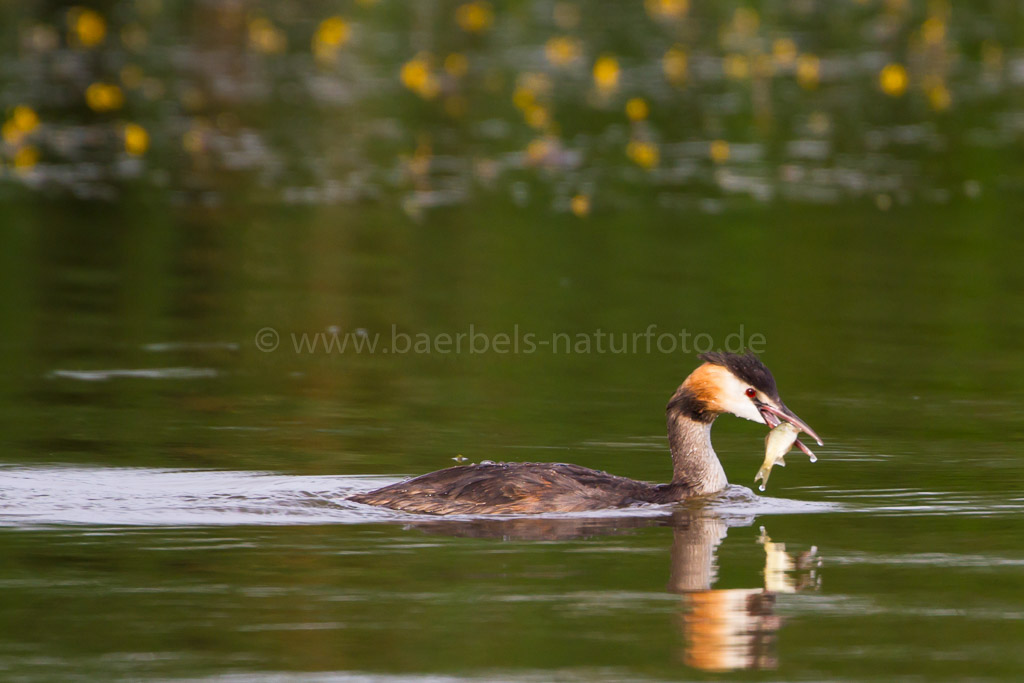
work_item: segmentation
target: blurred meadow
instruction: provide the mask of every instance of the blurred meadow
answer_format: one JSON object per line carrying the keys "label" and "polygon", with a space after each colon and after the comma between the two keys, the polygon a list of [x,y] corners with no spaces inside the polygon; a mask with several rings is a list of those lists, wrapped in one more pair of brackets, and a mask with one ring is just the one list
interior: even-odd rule
{"label": "blurred meadow", "polygon": [[397,201],[415,219],[432,209],[495,196],[578,216],[653,202],[678,211],[721,211],[726,204],[867,202],[883,210],[910,203],[942,204],[983,193],[1021,191],[1015,158],[1000,151],[1019,142],[1024,125],[1020,112],[1024,74],[1019,3],[995,0],[956,7],[947,1],[873,0],[691,3],[687,0],[632,2],[410,2],[170,2],[140,0],[83,6],[48,2],[2,3],[3,196],[32,192],[113,201],[142,194],[215,204],[234,200],[326,205]]}

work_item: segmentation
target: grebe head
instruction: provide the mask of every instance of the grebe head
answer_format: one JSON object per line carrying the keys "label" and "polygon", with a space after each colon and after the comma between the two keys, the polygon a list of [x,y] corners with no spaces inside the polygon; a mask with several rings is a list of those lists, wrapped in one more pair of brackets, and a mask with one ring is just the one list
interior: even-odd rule
{"label": "grebe head", "polygon": [[788,422],[813,437],[820,446],[823,442],[808,425],[784,404],[779,395],[773,375],[757,356],[749,351],[744,354],[715,352],[700,354],[700,359],[705,362],[689,376],[681,389],[687,389],[697,404],[701,404],[702,412],[712,418],[722,413],[730,413],[738,417],[765,424],[774,429],[782,420]]}

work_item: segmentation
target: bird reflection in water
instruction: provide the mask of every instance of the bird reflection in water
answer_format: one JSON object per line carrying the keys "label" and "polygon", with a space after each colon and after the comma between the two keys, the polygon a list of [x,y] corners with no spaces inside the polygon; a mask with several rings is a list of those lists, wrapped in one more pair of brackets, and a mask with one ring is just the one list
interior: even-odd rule
{"label": "bird reflection in water", "polygon": [[684,608],[676,620],[685,639],[680,659],[689,666],[709,671],[724,671],[744,669],[772,669],[777,667],[776,640],[783,619],[774,612],[778,593],[793,593],[818,587],[820,559],[814,547],[796,557],[787,552],[785,544],[772,542],[762,526],[757,542],[764,548],[765,556],[762,586],[749,588],[712,589],[717,577],[716,549],[725,537],[729,525],[724,519],[708,516],[693,516],[685,529],[674,525],[671,572],[668,590],[682,595]]}
{"label": "bird reflection in water", "polygon": [[774,669],[778,664],[776,654],[777,634],[784,621],[775,612],[777,594],[817,589],[820,584],[819,568],[821,564],[815,546],[800,554],[790,554],[783,543],[772,542],[762,526],[757,542],[765,550],[764,568],[757,580],[750,576],[749,582],[761,584],[747,588],[714,589],[718,571],[717,551],[731,526],[750,526],[751,517],[720,516],[701,509],[680,509],[665,517],[521,518],[429,521],[407,525],[427,533],[467,537],[557,541],[604,535],[626,534],[640,527],[669,526],[673,534],[670,558],[670,577],[667,590],[682,595],[682,606],[674,621],[680,633],[680,660],[689,667],[715,672],[748,669]]}

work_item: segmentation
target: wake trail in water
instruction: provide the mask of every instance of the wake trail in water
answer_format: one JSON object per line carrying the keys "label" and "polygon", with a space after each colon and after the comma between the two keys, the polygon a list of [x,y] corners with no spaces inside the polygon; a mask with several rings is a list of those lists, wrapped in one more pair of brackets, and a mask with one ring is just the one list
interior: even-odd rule
{"label": "wake trail in water", "polygon": [[183,526],[199,525],[288,524],[314,524],[379,521],[389,513],[346,501],[347,496],[391,483],[394,479],[377,477],[300,476],[238,471],[84,467],[68,466],[18,467],[0,467],[0,526],[26,526],[60,524]]}
{"label": "wake trail in water", "polygon": [[[346,497],[396,482],[395,478],[375,476],[308,476],[242,471],[64,466],[24,466],[0,465],[0,527],[34,527],[56,525],[107,525],[162,526],[336,524],[369,523],[412,523],[425,520],[439,521],[437,516],[416,515],[350,502]],[[757,515],[815,513],[836,510],[836,505],[762,497],[741,486],[730,486],[728,490],[713,498],[699,502],[700,509],[714,516],[742,516],[751,518]],[[670,514],[672,506],[649,506],[633,508],[551,515],[545,517],[619,518],[624,517],[661,517]],[[453,516],[440,519],[474,519],[470,516]],[[475,516],[494,520],[498,516]]]}

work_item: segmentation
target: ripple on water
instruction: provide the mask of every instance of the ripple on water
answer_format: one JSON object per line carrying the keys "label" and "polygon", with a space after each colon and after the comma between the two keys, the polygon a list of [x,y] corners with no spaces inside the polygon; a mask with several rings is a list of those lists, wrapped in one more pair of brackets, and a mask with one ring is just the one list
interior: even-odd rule
{"label": "ripple on water", "polygon": [[[437,516],[415,515],[349,502],[346,497],[395,482],[395,478],[375,476],[305,476],[243,471],[87,467],[54,465],[29,467],[0,465],[0,498],[4,503],[0,513],[0,526],[89,525],[136,525],[155,526],[392,523],[440,522]],[[817,501],[767,497],[740,485],[731,485],[719,495],[685,502],[682,508],[746,524],[759,516],[845,512],[877,516],[942,514],[1000,516],[1024,513],[1024,497],[1001,498],[968,492],[931,492],[908,489],[832,490],[813,487]],[[545,515],[544,519],[576,520],[575,526],[583,528],[585,522],[634,519],[638,525],[645,519],[667,517],[675,506],[642,506],[626,509]],[[443,519],[500,520],[515,516],[452,516]]]}
{"label": "ripple on water", "polygon": [[90,382],[97,382],[120,378],[161,379],[191,379],[210,378],[219,376],[220,372],[212,368],[192,367],[167,367],[165,368],[120,368],[101,370],[71,370],[59,369],[51,371],[47,376],[51,378],[67,379]]}
{"label": "ripple on water", "polygon": [[235,342],[158,342],[141,345],[142,350],[153,353],[199,352],[202,351],[239,351],[240,345]]}
{"label": "ripple on water", "polygon": [[904,516],[908,515],[923,516],[935,515],[982,516],[995,516],[1018,515],[1024,511],[1024,497],[1008,497],[998,494],[969,491],[931,491],[909,488],[867,489],[838,489],[816,488],[817,493],[840,502],[847,511],[869,513],[875,516]]}
{"label": "ripple on water", "polygon": [[1,467],[3,482],[0,492],[5,504],[0,514],[0,526],[31,526],[61,524],[124,525],[171,525],[305,524],[374,521],[376,510],[344,501],[345,496],[380,486],[393,480],[370,477],[292,476],[257,472],[60,466],[22,467]]}
{"label": "ripple on water", "polygon": [[717,516],[742,515],[753,517],[763,515],[804,514],[822,513],[844,511],[844,506],[838,503],[822,501],[810,501],[771,497],[757,494],[749,488],[739,485],[729,485],[725,491],[704,501],[695,501],[690,505],[701,506]]}
{"label": "ripple on water", "polygon": [[[240,471],[86,467],[53,465],[32,467],[2,466],[0,526],[32,526],[72,524],[169,526],[266,524],[326,524],[379,522],[408,523],[427,520],[438,521],[438,517],[408,514],[346,501],[348,496],[395,482],[393,478],[373,476],[302,476]],[[719,496],[690,503],[688,507],[722,517],[738,517],[748,521],[760,515],[821,513],[839,509],[835,504],[762,497],[741,486],[731,486]],[[660,518],[667,515],[673,506],[643,506],[627,509],[547,515],[550,519],[583,520]],[[462,516],[445,519],[464,519],[473,517]]]}

